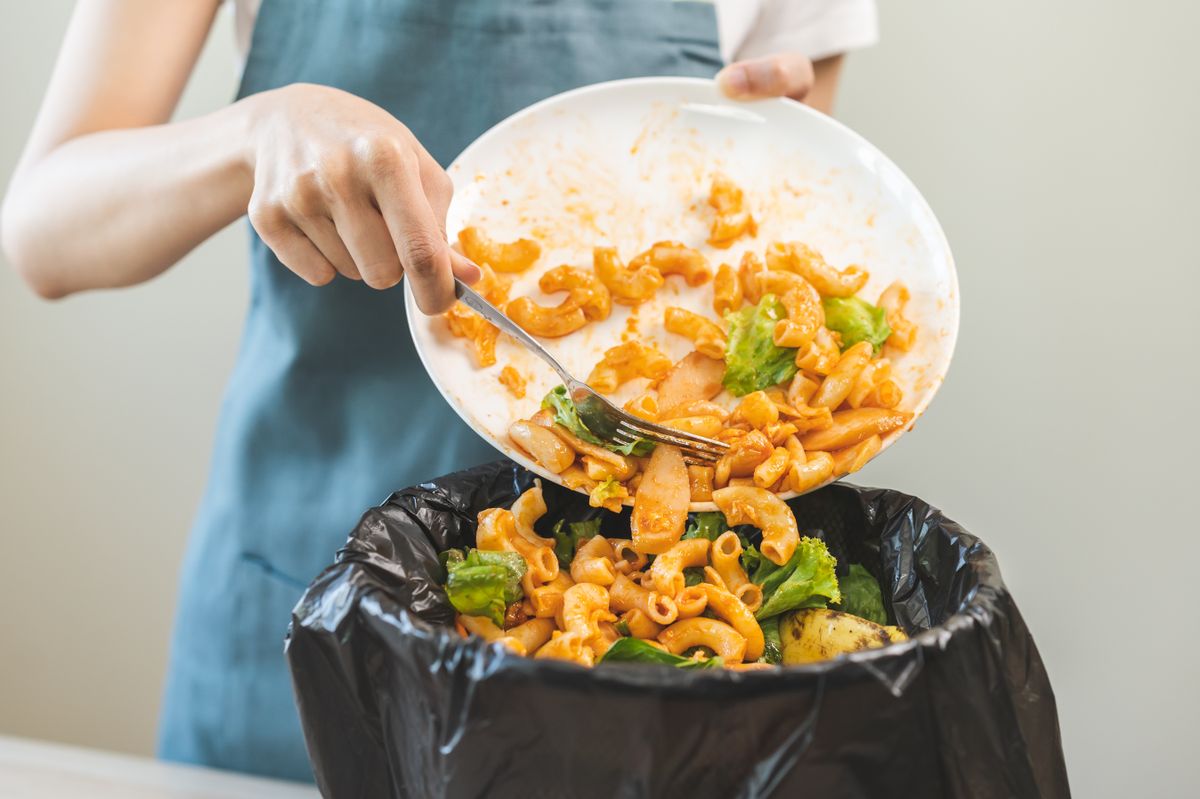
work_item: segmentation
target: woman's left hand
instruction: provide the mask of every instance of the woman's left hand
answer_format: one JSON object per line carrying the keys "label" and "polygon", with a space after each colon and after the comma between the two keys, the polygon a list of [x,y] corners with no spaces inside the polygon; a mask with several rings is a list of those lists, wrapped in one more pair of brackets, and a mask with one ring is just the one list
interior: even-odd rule
{"label": "woman's left hand", "polygon": [[724,95],[737,100],[749,100],[776,97],[787,97],[801,102],[808,96],[814,85],[814,64],[806,57],[798,53],[783,53],[762,58],[736,62],[722,69],[715,78]]}

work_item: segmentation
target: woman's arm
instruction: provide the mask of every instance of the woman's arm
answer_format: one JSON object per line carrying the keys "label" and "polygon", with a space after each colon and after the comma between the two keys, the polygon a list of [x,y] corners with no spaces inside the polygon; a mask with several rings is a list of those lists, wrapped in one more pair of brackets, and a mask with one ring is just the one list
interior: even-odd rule
{"label": "woman's arm", "polygon": [[814,62],[814,81],[812,87],[804,99],[805,103],[827,114],[832,114],[844,56],[840,54],[820,59]]}
{"label": "woman's arm", "polygon": [[243,154],[247,139],[240,115],[227,109],[187,122],[167,124],[203,45],[218,6],[217,0],[162,3],[158,0],[95,0],[77,5],[34,129],[4,199],[2,239],[11,262],[41,296],[57,298],[82,289],[129,285],[156,276],[198,244],[244,212],[252,183]]}
{"label": "woman's arm", "polygon": [[442,227],[453,190],[449,178],[404,125],[378,106],[333,88],[298,84],[251,96],[213,114],[182,122],[168,122],[211,26],[218,0],[90,0],[77,6],[39,117],[4,202],[1,235],[11,262],[40,296],[55,298],[87,289],[132,285],[160,274],[198,244],[246,212],[258,233],[287,267],[314,286],[330,282],[338,273],[380,289],[394,286],[407,273],[419,306],[429,313],[445,310],[454,302],[452,272],[471,282],[480,271],[448,246]]}

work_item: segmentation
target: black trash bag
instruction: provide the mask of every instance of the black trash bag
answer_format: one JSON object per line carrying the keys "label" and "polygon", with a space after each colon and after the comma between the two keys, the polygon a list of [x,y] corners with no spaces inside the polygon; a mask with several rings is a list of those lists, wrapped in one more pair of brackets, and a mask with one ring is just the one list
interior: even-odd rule
{"label": "black trash bag", "polygon": [[[454,612],[439,587],[438,551],[473,545],[478,510],[509,506],[536,476],[509,462],[496,462],[399,492],[364,515],[335,563],[316,579],[294,610],[286,650],[315,777],[325,797],[792,797],[897,797],[908,799],[1069,796],[1053,693],[1038,652],[986,546],[924,501],[897,492],[837,484],[790,502],[803,532],[820,531],[842,568],[860,561],[879,578],[894,621],[915,636],[909,642],[776,672],[695,670],[628,664],[584,668],[570,663],[518,657],[497,646],[459,638],[452,626]],[[548,512],[538,525],[596,516],[585,497],[552,484],[544,486]],[[604,515],[603,533],[627,536],[628,512]]]}

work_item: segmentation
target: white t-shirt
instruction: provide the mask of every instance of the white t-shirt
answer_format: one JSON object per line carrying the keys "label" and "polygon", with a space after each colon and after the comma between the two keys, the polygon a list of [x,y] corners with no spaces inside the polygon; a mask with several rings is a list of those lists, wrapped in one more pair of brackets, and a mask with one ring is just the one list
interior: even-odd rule
{"label": "white t-shirt", "polygon": [[[727,62],[783,52],[799,52],[814,60],[824,57],[875,44],[879,38],[875,0],[706,0],[716,5],[721,53]],[[237,43],[243,62],[249,49],[254,21],[262,0],[232,0],[235,6]]]}

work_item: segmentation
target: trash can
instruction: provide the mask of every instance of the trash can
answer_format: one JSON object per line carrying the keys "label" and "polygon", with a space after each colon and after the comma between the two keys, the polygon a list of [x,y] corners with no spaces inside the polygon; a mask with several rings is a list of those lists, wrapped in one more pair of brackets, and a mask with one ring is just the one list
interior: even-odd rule
{"label": "trash can", "polygon": [[[789,502],[803,533],[823,538],[840,564],[864,563],[882,585],[890,619],[910,633],[910,641],[817,663],[761,672],[613,664],[590,669],[559,661],[525,658],[475,639],[462,639],[453,628],[454,611],[442,591],[439,551],[473,545],[477,512],[511,504],[537,477],[503,460],[403,490],[366,512],[334,562],[313,582],[293,612],[286,648],[307,745],[319,786],[326,797],[766,797],[770,796],[967,798],[1069,796],[1053,692],[1034,643],[986,545],[924,501],[895,491],[836,484]],[[546,484],[544,525],[596,517],[585,496]],[[628,513],[604,515],[602,534],[628,537]]]}

